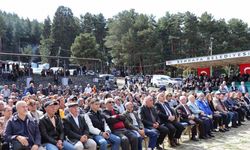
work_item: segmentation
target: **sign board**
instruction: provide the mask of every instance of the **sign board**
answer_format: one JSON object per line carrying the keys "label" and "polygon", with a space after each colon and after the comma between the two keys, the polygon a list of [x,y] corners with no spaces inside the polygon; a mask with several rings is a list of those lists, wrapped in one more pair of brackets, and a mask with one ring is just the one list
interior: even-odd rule
{"label": "sign board", "polygon": [[246,51],[243,51],[239,52],[229,53],[214,55],[209,56],[197,57],[191,58],[181,59],[166,61],[166,65],[172,65],[185,64],[192,63],[205,62],[219,60],[223,60],[235,58],[249,57],[250,55],[250,50]]}

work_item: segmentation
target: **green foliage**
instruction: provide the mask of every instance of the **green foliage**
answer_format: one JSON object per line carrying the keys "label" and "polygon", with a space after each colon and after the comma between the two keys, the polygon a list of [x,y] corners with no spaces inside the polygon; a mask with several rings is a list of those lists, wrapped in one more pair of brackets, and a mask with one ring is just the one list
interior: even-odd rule
{"label": "green foliage", "polygon": [[107,59],[107,50],[104,44],[104,39],[106,35],[106,21],[103,15],[103,14],[94,15],[89,13],[86,13],[83,17],[81,14],[80,19],[81,33],[90,33],[94,35],[97,43],[99,46],[98,50],[105,55],[106,55],[106,58],[103,59]]}
{"label": "green foliage", "polygon": [[47,17],[44,21],[44,26],[43,27],[42,34],[43,38],[48,39],[50,37],[51,33],[51,21],[49,17]]}
{"label": "green foliage", "polygon": [[[77,34],[78,34],[77,31],[79,31],[79,26],[76,26],[79,24],[77,24],[72,12],[71,9],[63,6],[59,6],[57,10],[54,17],[52,27],[52,38],[54,42],[53,44],[53,48],[51,52],[51,55],[55,56],[59,54],[61,56],[68,57],[71,55],[70,52],[70,48]],[[55,65],[55,61],[52,61],[52,66]],[[60,47],[61,47],[61,51],[59,52],[58,52]],[[67,65],[68,63],[68,61],[70,60],[66,60]]]}
{"label": "green foliage", "polygon": [[[56,11],[52,22],[48,16],[42,24],[36,20],[32,20],[20,18],[16,14],[12,14],[0,11],[0,49],[4,52],[25,53],[29,52],[40,44],[39,50],[42,55],[74,57],[88,57],[101,58],[103,62],[107,62],[113,66],[122,69],[130,69],[134,72],[145,72],[145,70],[150,70],[163,69],[165,60],[211,55],[211,43],[213,43],[212,50],[213,54],[232,52],[250,49],[250,31],[246,22],[236,18],[231,19],[227,22],[223,19],[215,20],[212,14],[205,12],[199,17],[190,12],[172,14],[168,12],[162,17],[157,20],[152,16],[138,13],[134,9],[122,11],[113,17],[106,20],[102,14],[96,14],[86,13],[78,18],[74,16],[70,8],[60,6]],[[47,58],[43,57],[41,62],[49,62],[52,66],[56,64],[56,60],[50,62]],[[0,59],[18,59],[11,56]],[[75,63],[83,64],[85,62],[79,61]]]}
{"label": "green foliage", "polygon": [[6,32],[5,29],[6,31],[6,26],[4,20],[2,16],[0,16],[0,37],[4,36],[4,33]]}
{"label": "green foliage", "polygon": [[[54,41],[50,38],[46,38],[48,39],[41,38],[43,39],[39,42],[41,43],[40,48],[40,55],[46,56],[50,56],[51,54],[51,53],[53,42]],[[46,57],[41,57],[43,63],[49,63],[49,59]]]}
{"label": "green foliage", "polygon": [[[98,47],[95,38],[92,34],[88,33],[84,33],[84,34],[81,33],[80,35],[76,37],[74,42],[71,47],[71,49],[72,57],[81,58],[101,58],[101,54],[98,50]],[[76,59],[75,62],[79,64],[84,65],[86,62],[87,61],[81,60]]]}
{"label": "green foliage", "polygon": [[121,66],[125,65],[132,66],[139,66],[133,68],[133,72],[137,72],[138,70],[143,71],[143,66],[162,60],[161,56],[162,48],[160,41],[158,41],[158,34],[155,29],[155,22],[152,16],[148,16],[143,14],[138,14],[133,10],[128,11],[124,11],[119,14],[109,21],[108,26],[108,36],[106,36],[106,41],[105,45],[112,50],[110,52],[113,59],[114,64]]}
{"label": "green foliage", "polygon": [[[8,13],[0,11],[0,35],[2,34],[2,37],[0,36],[2,41],[2,50],[3,52],[16,53],[21,53],[20,49],[22,49],[28,46],[28,45],[32,45],[32,47],[36,46],[39,44],[41,33],[41,28],[42,24],[35,20],[29,21],[31,20],[27,19],[20,18],[15,14]],[[17,58],[12,56],[7,56],[1,59],[10,59],[17,60]],[[6,26],[2,28],[2,22]]]}
{"label": "green foliage", "polygon": [[[24,54],[26,54],[31,55],[32,53],[32,46],[31,45],[27,45],[27,46],[21,49],[21,53]],[[21,60],[25,62],[29,62],[30,61],[30,57],[26,56],[28,57],[22,57]]]}
{"label": "green foliage", "polygon": [[[39,51],[40,49],[40,55],[46,56],[50,56],[51,55],[52,47],[54,42],[52,38],[51,37],[51,22],[49,17],[47,17],[44,21],[44,25],[43,27],[41,39],[40,44]],[[49,63],[49,59],[46,57],[41,57],[42,62],[45,63]]]}
{"label": "green foliage", "polygon": [[4,35],[6,31],[6,26],[2,16],[0,16],[0,51],[2,51],[2,38]]}

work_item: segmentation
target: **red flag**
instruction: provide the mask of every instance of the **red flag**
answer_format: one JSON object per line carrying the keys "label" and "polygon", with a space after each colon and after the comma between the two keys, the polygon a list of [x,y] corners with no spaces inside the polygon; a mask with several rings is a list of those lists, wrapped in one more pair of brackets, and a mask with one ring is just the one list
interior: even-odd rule
{"label": "red flag", "polygon": [[241,75],[246,74],[250,74],[250,64],[240,64],[240,73]]}
{"label": "red flag", "polygon": [[210,74],[210,68],[197,68],[197,70],[198,76],[203,75],[208,76],[209,78]]}

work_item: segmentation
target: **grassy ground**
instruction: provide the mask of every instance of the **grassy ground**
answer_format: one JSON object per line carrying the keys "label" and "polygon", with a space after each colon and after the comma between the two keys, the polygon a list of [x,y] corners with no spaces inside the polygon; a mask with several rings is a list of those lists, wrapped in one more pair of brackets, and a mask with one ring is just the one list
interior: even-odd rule
{"label": "grassy ground", "polygon": [[197,142],[189,141],[187,135],[183,135],[182,137],[182,141],[181,145],[175,148],[172,148],[168,147],[168,144],[165,144],[165,149],[173,150],[177,149],[175,150],[245,150],[250,149],[250,121],[247,121],[243,123],[246,125],[241,126],[238,128],[233,128],[228,132],[223,133],[217,132],[213,135],[215,135],[215,138],[210,139],[206,140],[201,140]]}

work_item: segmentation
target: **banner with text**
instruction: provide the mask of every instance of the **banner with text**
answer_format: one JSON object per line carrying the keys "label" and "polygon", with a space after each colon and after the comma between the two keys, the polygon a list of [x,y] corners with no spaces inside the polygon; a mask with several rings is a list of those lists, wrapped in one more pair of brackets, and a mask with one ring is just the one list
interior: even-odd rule
{"label": "banner with text", "polygon": [[239,52],[229,53],[214,55],[209,56],[197,57],[193,58],[181,59],[166,61],[166,65],[173,65],[184,64],[193,63],[204,62],[211,61],[222,60],[235,58],[250,57],[250,50],[246,51],[243,51]]}

